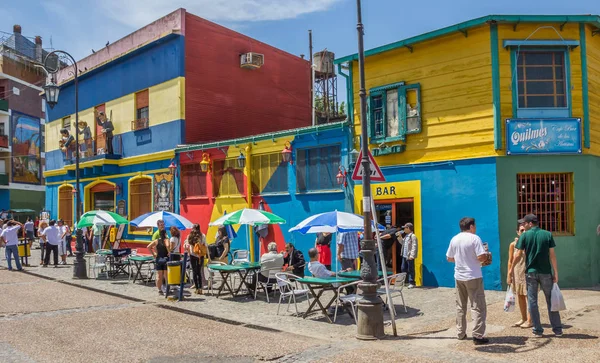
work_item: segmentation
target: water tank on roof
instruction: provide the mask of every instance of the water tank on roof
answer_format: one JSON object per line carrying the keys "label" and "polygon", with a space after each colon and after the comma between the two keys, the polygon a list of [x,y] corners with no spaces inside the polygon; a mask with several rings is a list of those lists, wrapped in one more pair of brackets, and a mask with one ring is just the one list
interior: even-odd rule
{"label": "water tank on roof", "polygon": [[335,56],[334,52],[324,51],[314,53],[313,58],[313,62],[316,66],[315,72],[330,74],[334,75],[334,62]]}

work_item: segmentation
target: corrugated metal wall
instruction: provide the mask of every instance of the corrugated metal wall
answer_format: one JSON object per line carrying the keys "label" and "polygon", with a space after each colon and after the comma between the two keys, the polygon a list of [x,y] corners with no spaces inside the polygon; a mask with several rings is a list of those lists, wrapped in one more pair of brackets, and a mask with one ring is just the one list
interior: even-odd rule
{"label": "corrugated metal wall", "polygon": [[[185,58],[186,94],[186,143],[203,142],[234,138],[274,131],[311,125],[310,82],[310,62],[190,14],[186,14]],[[240,69],[240,53],[253,52],[265,54],[265,65],[261,68],[256,70]]]}

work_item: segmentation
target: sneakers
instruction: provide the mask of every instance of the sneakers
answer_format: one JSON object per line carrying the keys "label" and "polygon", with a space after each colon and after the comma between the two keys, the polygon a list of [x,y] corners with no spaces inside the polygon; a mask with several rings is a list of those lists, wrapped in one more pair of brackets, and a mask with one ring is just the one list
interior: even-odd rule
{"label": "sneakers", "polygon": [[467,335],[465,334],[462,335],[457,337],[458,340],[465,340],[467,337]]}
{"label": "sneakers", "polygon": [[536,331],[532,332],[532,337],[535,338],[542,338],[543,336],[543,334],[542,333],[534,332]]}
{"label": "sneakers", "polygon": [[561,331],[562,332],[557,332],[553,333],[555,334],[555,337],[561,337],[563,336],[563,332]]}
{"label": "sneakers", "polygon": [[415,286],[416,285],[410,284],[408,285],[408,289],[413,289]]}
{"label": "sneakers", "polygon": [[164,292],[162,290],[158,290],[158,294],[160,295],[164,295]]}
{"label": "sneakers", "polygon": [[477,338],[473,337],[473,343],[476,345],[481,345],[489,343],[489,339],[484,337],[480,338]]}

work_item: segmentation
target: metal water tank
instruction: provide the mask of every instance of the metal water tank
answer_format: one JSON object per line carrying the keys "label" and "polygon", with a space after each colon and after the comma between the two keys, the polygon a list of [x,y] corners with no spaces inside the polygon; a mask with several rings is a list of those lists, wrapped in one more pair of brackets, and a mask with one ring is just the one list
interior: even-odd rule
{"label": "metal water tank", "polygon": [[315,71],[323,73],[334,74],[334,63],[335,55],[333,52],[325,51],[326,50],[314,53],[313,58],[313,62],[316,66]]}

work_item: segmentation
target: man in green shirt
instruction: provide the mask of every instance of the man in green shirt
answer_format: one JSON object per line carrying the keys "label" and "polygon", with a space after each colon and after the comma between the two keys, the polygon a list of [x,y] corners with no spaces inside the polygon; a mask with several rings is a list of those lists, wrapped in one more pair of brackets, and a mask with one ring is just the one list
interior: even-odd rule
{"label": "man in green shirt", "polygon": [[[161,231],[165,229],[165,224],[163,219],[157,221],[157,225],[158,229],[156,230],[152,236],[152,241],[156,240],[159,238],[160,232]],[[168,231],[167,234],[168,236]]]}
{"label": "man in green shirt", "polygon": [[551,291],[554,283],[558,283],[558,271],[556,257],[554,249],[556,245],[551,232],[539,228],[537,216],[533,214],[528,214],[519,222],[526,226],[527,231],[521,235],[515,247],[516,249],[513,263],[509,275],[508,284],[512,283],[512,278],[514,271],[514,267],[522,258],[526,258],[526,274],[528,306],[533,326],[533,335],[536,337],[541,337],[543,333],[543,329],[540,320],[538,304],[538,291],[540,286],[545,296],[551,325],[555,336],[562,336],[562,327],[560,313],[551,311]]}

